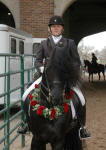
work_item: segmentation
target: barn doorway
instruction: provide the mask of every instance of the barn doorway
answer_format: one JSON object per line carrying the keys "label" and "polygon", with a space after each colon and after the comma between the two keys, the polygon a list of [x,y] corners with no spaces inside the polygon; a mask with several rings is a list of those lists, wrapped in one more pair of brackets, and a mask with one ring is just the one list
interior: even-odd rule
{"label": "barn doorway", "polygon": [[65,23],[64,29],[65,27],[64,34],[65,36],[70,38],[74,39],[77,44],[83,38],[90,35],[105,31],[106,29],[106,1],[102,0],[78,0],[71,5],[70,5],[64,13],[63,15],[63,19]]}
{"label": "barn doorway", "polygon": [[15,28],[15,22],[13,16],[11,12],[4,4],[0,2],[0,24],[6,24],[7,25]]}

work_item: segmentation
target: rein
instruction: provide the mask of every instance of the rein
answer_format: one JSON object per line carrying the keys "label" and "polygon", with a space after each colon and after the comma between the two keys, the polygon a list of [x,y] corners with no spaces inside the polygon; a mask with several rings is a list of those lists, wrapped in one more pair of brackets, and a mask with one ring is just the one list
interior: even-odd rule
{"label": "rein", "polygon": [[50,100],[50,93],[49,95],[50,91],[49,84],[47,78],[46,71],[44,71],[46,81],[47,85],[46,87],[43,83],[42,81],[41,84],[48,93],[48,96],[46,95],[42,89],[41,87],[40,91],[41,89],[41,92],[46,99],[47,104],[49,102],[50,102],[49,98]]}
{"label": "rein", "polygon": [[[49,103],[50,103],[50,96],[51,96],[49,83],[48,80],[46,72],[46,69],[44,72],[47,85],[46,87],[43,83],[42,81],[41,84],[48,93],[48,97],[43,90],[42,91],[42,87],[41,90],[40,88],[41,92],[46,99],[46,102]],[[56,80],[57,81],[53,81],[53,84],[61,84],[61,82]]]}

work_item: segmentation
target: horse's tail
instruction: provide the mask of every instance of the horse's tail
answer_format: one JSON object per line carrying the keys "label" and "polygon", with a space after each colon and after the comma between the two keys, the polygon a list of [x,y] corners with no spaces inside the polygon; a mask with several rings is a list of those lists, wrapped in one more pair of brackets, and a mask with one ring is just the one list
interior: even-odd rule
{"label": "horse's tail", "polygon": [[83,150],[82,143],[82,142],[79,137],[79,127],[75,127],[77,128],[73,128],[66,136],[65,141],[64,150]]}

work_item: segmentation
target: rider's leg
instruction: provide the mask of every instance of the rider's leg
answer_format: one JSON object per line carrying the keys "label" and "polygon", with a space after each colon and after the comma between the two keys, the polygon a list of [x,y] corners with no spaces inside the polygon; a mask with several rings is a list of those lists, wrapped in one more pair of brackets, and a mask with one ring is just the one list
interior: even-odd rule
{"label": "rider's leg", "polygon": [[[29,113],[29,107],[30,103],[29,99],[26,98],[25,102],[24,100],[24,108],[25,116],[26,118],[24,123],[23,126],[19,127],[17,132],[21,134],[26,134],[26,132],[30,130],[30,125],[29,124],[30,120]],[[30,82],[27,86],[27,88],[29,88],[33,82]]]}
{"label": "rider's leg", "polygon": [[[85,125],[86,121],[86,106],[85,105],[80,107],[82,107],[81,110],[82,108],[81,112],[82,113],[77,115],[79,119],[80,128],[79,133],[79,135],[81,139],[85,139],[90,137],[90,133],[88,133],[88,132]],[[81,119],[80,120],[80,118],[81,118]]]}
{"label": "rider's leg", "polygon": [[[78,99],[78,103],[79,103],[78,109],[74,109],[76,110],[76,115],[79,122],[80,126],[79,134],[82,139],[85,139],[90,137],[90,135],[87,131],[85,126],[86,120],[86,106],[85,99],[82,93],[79,88],[75,87],[74,89],[73,87],[73,90],[76,94],[77,95],[76,98]],[[75,108],[75,105],[74,106]]]}
{"label": "rider's leg", "polygon": [[24,103],[24,108],[25,116],[26,118],[24,123],[23,126],[19,127],[17,132],[21,134],[26,134],[26,132],[30,130],[30,125],[29,124],[30,120],[29,113],[29,99],[26,99]]}

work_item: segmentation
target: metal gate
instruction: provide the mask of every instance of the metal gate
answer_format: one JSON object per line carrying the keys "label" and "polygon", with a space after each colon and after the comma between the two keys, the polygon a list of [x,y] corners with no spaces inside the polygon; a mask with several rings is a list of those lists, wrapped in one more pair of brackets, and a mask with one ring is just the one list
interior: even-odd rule
{"label": "metal gate", "polygon": [[[19,126],[20,125],[21,125],[24,120],[23,103],[23,102],[21,99],[22,96],[24,92],[24,90],[29,81],[31,81],[33,80],[33,76],[35,72],[34,63],[34,55],[30,55],[24,54],[26,55],[8,54],[0,54],[0,68],[2,68],[0,71],[0,106],[3,106],[3,108],[0,108],[0,149],[3,150],[10,150],[10,146],[15,140],[19,135],[16,131]],[[17,106],[18,105],[20,109],[16,113],[11,116],[11,112],[10,114],[12,108]],[[24,146],[25,144],[25,138],[23,134],[21,140],[21,145]],[[13,126],[11,124],[12,121],[17,118],[18,118],[18,122]],[[14,132],[14,136],[11,137],[11,136]]]}

